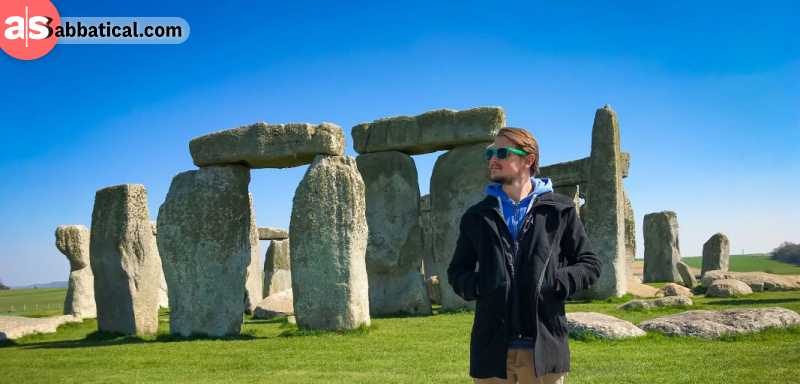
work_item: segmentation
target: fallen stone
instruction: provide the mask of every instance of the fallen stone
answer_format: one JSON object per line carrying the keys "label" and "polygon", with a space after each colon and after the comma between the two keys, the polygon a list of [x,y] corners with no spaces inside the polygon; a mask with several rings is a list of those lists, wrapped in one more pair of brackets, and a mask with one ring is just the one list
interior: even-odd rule
{"label": "fallen stone", "polygon": [[769,291],[779,291],[796,290],[800,289],[800,276],[794,275],[780,275],[761,272],[736,272],[714,271],[707,271],[700,281],[703,286],[708,287],[716,280],[727,279],[734,279],[746,283],[754,292]]}
{"label": "fallen stone", "polygon": [[76,316],[82,318],[96,318],[96,307],[94,295],[94,277],[90,265],[90,230],[82,225],[63,225],[56,228],[56,246],[62,254],[66,256],[70,264],[70,271],[67,291],[64,303],[64,314]]}
{"label": "fallen stone", "polygon": [[645,336],[645,332],[630,322],[611,316],[599,313],[591,312],[571,312],[566,315],[568,329],[570,336],[580,338],[591,336],[603,339],[616,339]]}
{"label": "fallen stone", "polygon": [[165,276],[169,286],[170,322],[170,333],[183,336],[196,335],[222,336],[239,334],[243,320],[245,289],[245,273],[251,259],[252,241],[252,222],[248,189],[250,171],[243,165],[205,167],[198,170],[180,173],[174,177],[165,201],[160,208],[158,218],[159,248],[161,253]]}
{"label": "fallen stone", "polygon": [[733,297],[749,295],[753,293],[752,289],[746,284],[738,280],[732,279],[720,279],[712,282],[706,291],[706,297]]}
{"label": "fallen stone", "polygon": [[702,256],[701,276],[705,275],[706,272],[714,270],[728,271],[729,267],[730,249],[729,239],[723,233],[716,233],[704,243],[703,247]]}
{"label": "fallen stone", "polygon": [[690,289],[680,285],[673,283],[667,283],[656,293],[656,297],[660,297],[679,296],[693,297],[693,293]]}
{"label": "fallen stone", "polygon": [[646,284],[640,283],[642,282],[632,278],[628,280],[628,292],[634,296],[639,297],[655,297],[659,290],[656,288]]}
{"label": "fallen stone", "polygon": [[647,300],[640,300],[642,299],[628,301],[617,308],[624,310],[647,310],[660,307],[683,307],[692,306],[693,302],[689,297],[683,296],[669,296],[665,297]]}
{"label": "fallen stone", "polygon": [[356,160],[359,171],[364,181],[366,193],[366,215],[369,232],[366,254],[366,261],[370,295],[369,300],[371,315],[405,314],[410,315],[431,315],[431,306],[421,271],[423,250],[422,230],[419,221],[419,189],[417,179],[417,172],[413,159],[409,156],[400,152],[393,151],[359,155]]}
{"label": "fallen stone", "polygon": [[645,242],[644,261],[644,282],[677,282],[682,281],[676,265],[681,259],[679,247],[677,215],[673,212],[668,211],[646,214],[644,220],[644,238]]}
{"label": "fallen stone", "polygon": [[265,227],[259,227],[258,232],[259,240],[279,240],[288,239],[289,235],[287,230],[279,228]]}
{"label": "fallen stone", "polygon": [[688,288],[692,288],[697,284],[697,280],[691,271],[689,266],[683,262],[680,261],[676,263],[676,268],[680,276],[682,285]]}
{"label": "fallen stone", "polygon": [[58,316],[41,318],[32,318],[17,316],[0,316],[0,341],[5,340],[15,340],[28,335],[35,334],[39,334],[52,333],[56,332],[58,327],[67,323],[74,323],[82,321],[81,317],[70,315],[62,315]]}
{"label": "fallen stone", "polygon": [[292,288],[290,260],[290,239],[272,240],[266,253],[264,268],[264,296],[267,297],[273,294]]}
{"label": "fallen stone", "polygon": [[155,334],[158,327],[158,298],[161,264],[155,238],[150,225],[146,191],[144,185],[134,184],[126,184],[105,188],[97,191],[93,208],[90,241],[90,262],[93,275],[98,327],[101,332],[119,333],[133,335]]}
{"label": "fallen stone", "polygon": [[192,139],[189,145],[194,164],[200,167],[212,165],[241,164],[251,168],[285,168],[308,164],[319,154],[336,155],[344,155],[344,134],[339,126],[329,123],[323,123],[316,125],[306,123],[272,124],[261,122],[251,125],[217,132]]}
{"label": "fallen stone", "polygon": [[691,336],[703,338],[717,338],[725,335],[757,332],[770,328],[783,328],[800,325],[800,314],[788,309],[777,307],[767,307],[769,308],[746,309],[736,309],[720,311],[694,310],[648,320],[641,323],[640,327],[647,331],[652,331],[674,336]]}
{"label": "fallen stone", "polygon": [[460,111],[455,111],[446,109],[431,111],[414,117],[402,116],[381,119],[368,123],[356,125],[351,131],[355,149],[359,154],[388,151],[398,151],[411,155],[435,152],[441,150],[448,150],[460,146],[492,141],[500,128],[505,125],[505,113],[501,107],[482,107]]}
{"label": "fallen stone", "polygon": [[319,155],[315,159],[295,191],[289,232],[293,297],[298,326],[302,329],[336,330],[353,329],[370,324],[368,280],[365,261],[368,233],[365,211],[365,188],[354,159],[348,157]]}
{"label": "fallen stone", "polygon": [[263,299],[255,308],[253,314],[253,318],[258,319],[263,319],[267,320],[277,317],[293,315],[293,297],[291,288],[283,291],[272,294]]}

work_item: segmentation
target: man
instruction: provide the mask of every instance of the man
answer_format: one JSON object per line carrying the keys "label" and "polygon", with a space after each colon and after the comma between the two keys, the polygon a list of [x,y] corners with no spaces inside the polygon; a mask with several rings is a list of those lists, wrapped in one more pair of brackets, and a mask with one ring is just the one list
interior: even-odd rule
{"label": "man", "polygon": [[539,162],[538,142],[524,129],[502,128],[486,151],[491,182],[484,199],[467,210],[460,221],[460,233],[452,260],[448,269],[448,280],[455,292],[465,300],[477,300],[470,347],[470,374],[477,383],[563,383],[570,363],[564,302],[572,294],[593,284],[600,274],[601,263],[592,250],[573,201],[566,196],[554,193],[551,181],[546,178],[535,178]]}

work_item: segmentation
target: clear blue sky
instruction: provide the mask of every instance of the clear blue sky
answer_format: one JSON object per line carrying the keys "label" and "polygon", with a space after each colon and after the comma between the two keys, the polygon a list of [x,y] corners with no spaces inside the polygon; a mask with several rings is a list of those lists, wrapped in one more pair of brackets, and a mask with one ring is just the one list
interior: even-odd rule
{"label": "clear blue sky", "polygon": [[[529,128],[541,142],[543,164],[588,156],[594,110],[607,102],[619,113],[623,149],[633,155],[630,176],[625,182],[636,212],[638,231],[645,213],[672,209],[678,214],[683,255],[700,255],[702,243],[715,232],[727,233],[735,252],[769,251],[783,241],[800,242],[800,210],[796,202],[800,184],[800,5],[792,2],[605,2],[556,5],[551,2],[373,2],[246,2],[120,2],[55,1],[62,16],[174,16],[186,18],[193,30],[183,46],[62,45],[38,62],[20,62],[0,53],[0,74],[5,85],[0,110],[0,219],[0,279],[11,286],[67,279],[68,262],[54,247],[54,230],[58,224],[89,224],[95,190],[119,183],[145,183],[149,192],[150,215],[154,220],[174,174],[194,168],[188,150],[188,140],[204,133],[255,122],[335,122],[345,129],[349,154],[354,155],[349,132],[353,125],[385,116],[420,113],[432,109],[500,105],[506,109],[509,125]],[[292,194],[306,167],[291,170],[254,170],[251,185],[260,226],[288,226]],[[435,155],[416,156],[422,193],[426,193]]]}

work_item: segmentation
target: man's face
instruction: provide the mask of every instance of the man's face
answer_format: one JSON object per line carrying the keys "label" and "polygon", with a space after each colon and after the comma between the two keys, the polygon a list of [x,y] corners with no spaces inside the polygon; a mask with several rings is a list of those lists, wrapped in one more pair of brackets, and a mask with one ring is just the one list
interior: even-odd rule
{"label": "man's face", "polygon": [[[521,156],[511,153],[504,159],[499,159],[494,155],[488,162],[490,178],[493,182],[504,184],[510,183],[511,181],[526,175],[529,177],[529,169],[533,162],[531,156]],[[495,149],[504,147],[517,148],[514,144],[504,136],[497,136],[490,147]]]}

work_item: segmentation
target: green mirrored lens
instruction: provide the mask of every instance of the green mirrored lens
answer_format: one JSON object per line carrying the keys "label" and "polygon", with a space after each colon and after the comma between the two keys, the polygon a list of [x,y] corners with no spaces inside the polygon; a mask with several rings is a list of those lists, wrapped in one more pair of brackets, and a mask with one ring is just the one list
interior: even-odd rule
{"label": "green mirrored lens", "polygon": [[497,149],[497,158],[500,159],[506,159],[508,156],[508,152],[509,154],[508,148],[502,147],[504,148],[501,148]]}

